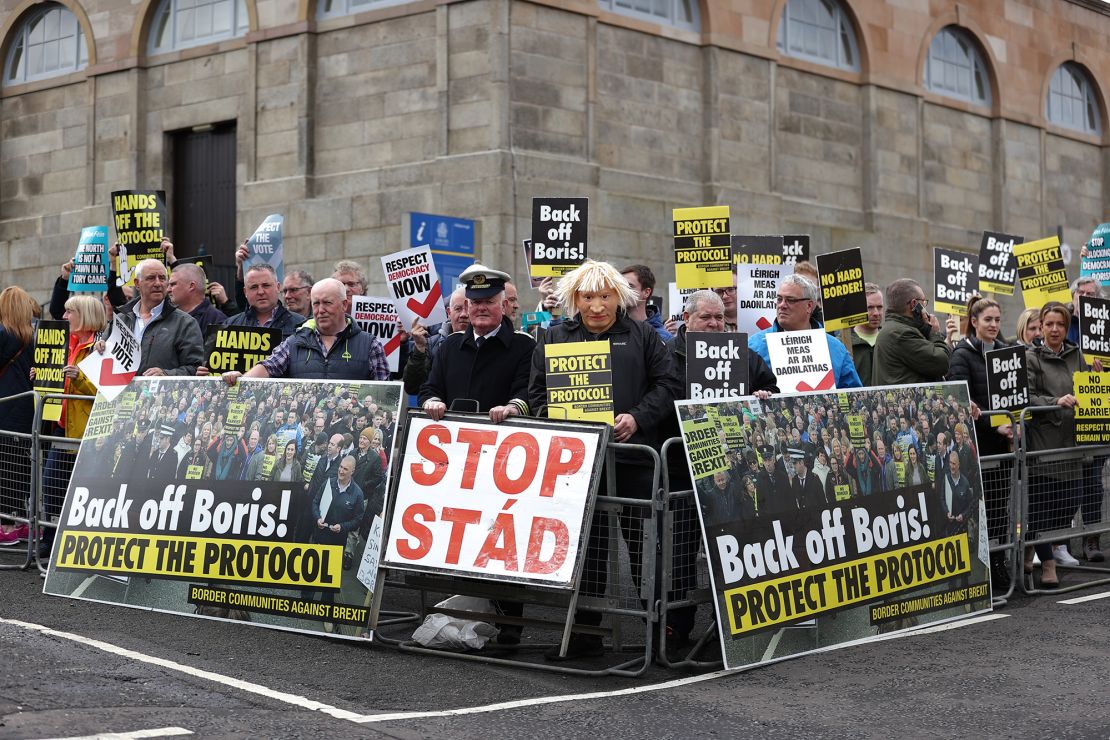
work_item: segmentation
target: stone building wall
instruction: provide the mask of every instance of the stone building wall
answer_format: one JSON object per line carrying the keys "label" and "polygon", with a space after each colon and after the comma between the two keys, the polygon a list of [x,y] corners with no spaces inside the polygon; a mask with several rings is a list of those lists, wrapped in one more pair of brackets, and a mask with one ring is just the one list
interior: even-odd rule
{"label": "stone building wall", "polygon": [[[357,15],[318,21],[310,0],[249,0],[250,32],[242,38],[153,57],[146,54],[146,30],[155,1],[67,0],[90,36],[90,66],[80,73],[0,90],[0,284],[19,283],[44,300],[60,263],[71,255],[81,226],[108,221],[111,190],[159,186],[173,192],[170,133],[209,123],[236,121],[237,229],[244,236],[270,212],[286,214],[286,259],[322,276],[342,256],[363,260],[380,287],[377,256],[400,247],[404,213],[418,210],[480,219],[482,259],[524,276],[518,242],[527,235],[533,195],[590,196],[591,253],[618,263],[641,261],[656,267],[661,282],[670,279],[670,208],[711,203],[729,204],[736,233],[811,233],[816,251],[862,246],[872,278],[884,282],[904,274],[929,279],[933,244],[975,249],[984,228],[1041,237],[1063,226],[1065,241],[1076,248],[1106,214],[1110,188],[1105,141],[1046,124],[1043,106],[1049,78],[1059,64],[1072,59],[1088,68],[1097,85],[1110,84],[1110,12],[1087,0],[973,0],[958,4],[936,0],[845,0],[864,58],[859,73],[835,70],[779,54],[774,41],[786,0],[702,0],[700,33],[678,30],[599,10],[594,0],[424,0],[372,8]],[[992,75],[992,104],[982,109],[925,91],[922,70],[929,39],[948,23],[958,23],[979,41]],[[3,0],[5,45],[30,1]]]}

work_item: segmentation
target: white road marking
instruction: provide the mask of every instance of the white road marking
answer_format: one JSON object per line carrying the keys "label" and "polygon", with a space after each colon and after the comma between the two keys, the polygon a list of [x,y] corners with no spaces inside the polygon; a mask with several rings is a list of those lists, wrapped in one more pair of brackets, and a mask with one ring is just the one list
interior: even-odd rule
{"label": "white road marking", "polygon": [[1106,592],[1098,593],[1085,596],[1062,600],[1061,600],[1056,603],[1071,605],[1107,598],[1110,598],[1110,591]]}
{"label": "white road marking", "polygon": [[762,661],[768,661],[773,657],[784,632],[785,628],[776,630],[763,654]]}
{"label": "white road marking", "polygon": [[94,735],[50,739],[54,740],[139,740],[145,738],[154,738],[193,735],[190,730],[178,727],[164,727],[120,733],[102,733]]}
{"label": "white road marking", "polygon": [[314,711],[318,711],[336,718],[351,721],[360,721],[368,716],[336,707],[301,696],[268,688],[259,684],[249,682],[142,653],[76,634],[52,629],[42,625],[16,620],[0,618],[0,623],[8,624],[54,637],[72,641],[123,657],[175,671],[271,699]]}
{"label": "white road marking", "polygon": [[[537,697],[486,705],[429,711],[362,714],[341,709],[299,696],[155,657],[71,633],[58,631],[44,626],[15,620],[0,618],[0,623],[9,624],[87,645],[115,654],[209,680],[242,690],[360,724],[368,724],[400,720],[412,720],[480,714],[561,703],[636,695],[668,690],[739,674],[752,670],[755,666],[749,666],[682,678],[660,683],[617,690]],[[908,637],[956,629],[979,623],[1006,618],[1007,614],[989,613],[982,616],[952,621],[902,633],[876,638],[870,642]]]}

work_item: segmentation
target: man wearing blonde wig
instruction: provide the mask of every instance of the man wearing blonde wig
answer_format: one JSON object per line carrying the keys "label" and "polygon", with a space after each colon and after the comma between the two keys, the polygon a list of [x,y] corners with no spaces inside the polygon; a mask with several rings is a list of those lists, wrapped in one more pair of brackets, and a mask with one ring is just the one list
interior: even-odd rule
{"label": "man wearing blonde wig", "polygon": [[[536,416],[547,416],[547,390],[543,344],[609,340],[611,347],[612,391],[615,419],[612,438],[618,442],[651,446],[658,450],[662,442],[674,399],[683,395],[670,354],[652,326],[629,318],[626,311],[636,304],[638,298],[622,275],[611,264],[589,260],[562,278],[554,293],[563,307],[566,320],[550,329],[533,354],[528,403]],[[653,480],[651,463],[646,456],[618,452],[616,478],[621,490],[607,493],[604,473],[598,494],[647,499],[651,497]],[[638,512],[629,510],[620,513],[621,530],[629,548],[633,578],[639,584],[641,574],[643,521]],[[599,515],[593,522],[587,548],[587,560],[596,563],[605,563],[609,547],[607,521]],[[603,649],[600,635],[573,634],[565,658],[599,655]],[[606,589],[605,567],[584,570],[581,593],[591,596],[603,596]],[[600,625],[600,613],[579,611],[575,622],[587,625]],[[555,650],[546,657],[558,660]]]}

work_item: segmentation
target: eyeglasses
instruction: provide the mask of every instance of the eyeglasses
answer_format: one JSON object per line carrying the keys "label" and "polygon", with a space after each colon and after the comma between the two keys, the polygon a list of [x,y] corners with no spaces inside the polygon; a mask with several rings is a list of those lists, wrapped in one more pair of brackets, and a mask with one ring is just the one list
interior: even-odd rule
{"label": "eyeglasses", "polygon": [[724,288],[718,288],[713,290],[718,296],[724,295],[728,295],[730,294],[735,295],[737,291],[736,287],[728,287]]}
{"label": "eyeglasses", "polygon": [[793,297],[780,295],[776,295],[776,305],[781,304],[785,302],[791,305],[794,305],[800,302],[807,301],[810,299],[803,297]]}
{"label": "eyeglasses", "polygon": [[303,287],[283,288],[281,293],[286,294],[293,293],[305,290],[309,290],[311,286],[301,286]]}
{"label": "eyeglasses", "polygon": [[911,306],[915,303],[919,304],[924,308],[928,306],[929,302],[929,299],[923,297],[911,299]]}

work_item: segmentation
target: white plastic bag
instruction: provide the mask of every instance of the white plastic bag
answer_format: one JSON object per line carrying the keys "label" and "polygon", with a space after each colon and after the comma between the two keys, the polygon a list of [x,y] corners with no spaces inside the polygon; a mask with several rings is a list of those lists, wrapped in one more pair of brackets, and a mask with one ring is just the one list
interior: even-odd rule
{"label": "white plastic bag", "polygon": [[[438,613],[427,615],[424,621],[413,633],[413,639],[423,646],[433,648],[443,648],[459,650],[470,649],[481,649],[498,631],[494,626],[485,622],[460,618]],[[437,604],[438,608],[489,613],[493,611],[489,600],[470,596],[455,595]]]}

